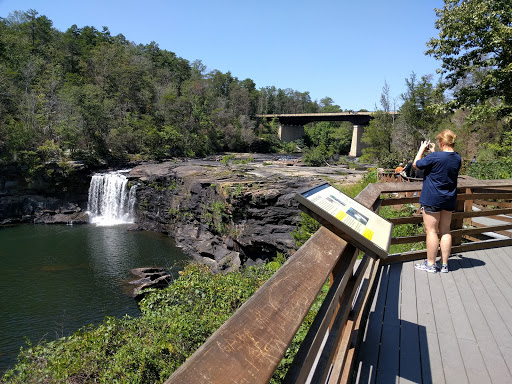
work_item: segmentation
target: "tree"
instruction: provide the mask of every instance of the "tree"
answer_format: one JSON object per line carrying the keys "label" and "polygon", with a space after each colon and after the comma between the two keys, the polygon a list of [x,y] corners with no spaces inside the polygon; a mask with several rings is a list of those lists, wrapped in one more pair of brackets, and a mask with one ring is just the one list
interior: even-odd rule
{"label": "tree", "polygon": [[385,81],[384,85],[382,89],[381,97],[380,101],[384,112],[390,112],[391,104],[390,97],[389,92],[390,94],[390,89],[388,83]]}
{"label": "tree", "polygon": [[328,153],[328,157],[332,155],[348,154],[352,137],[352,125],[347,122],[333,122],[321,121],[323,122],[312,123],[305,126],[305,131],[306,135],[305,140],[306,145],[313,147],[317,147],[322,146]]}
{"label": "tree", "polygon": [[381,92],[381,105],[384,110],[377,111],[373,114],[373,118],[365,129],[361,140],[369,146],[363,149],[363,160],[381,160],[392,152],[391,143],[392,145],[394,122],[394,117],[389,112],[390,105],[389,98],[389,87],[386,81]]}
{"label": "tree", "polygon": [[449,89],[455,90],[452,106],[459,107],[473,107],[473,113],[475,117],[495,114],[499,117],[512,116],[512,2],[508,0],[446,0],[443,9],[435,9],[438,19],[435,24],[440,36],[431,39],[427,44],[429,48],[426,53],[442,61],[442,68],[440,72],[446,75],[446,84]]}
{"label": "tree", "polygon": [[361,140],[369,146],[363,149],[363,161],[381,160],[386,157],[391,153],[391,149],[393,126],[393,117],[388,112],[378,111],[373,114],[374,119],[370,121],[369,125],[365,129]]}
{"label": "tree", "polygon": [[320,100],[320,108],[321,112],[330,113],[342,112],[341,111],[341,109],[339,105],[334,104],[334,100],[329,97],[325,97]]}

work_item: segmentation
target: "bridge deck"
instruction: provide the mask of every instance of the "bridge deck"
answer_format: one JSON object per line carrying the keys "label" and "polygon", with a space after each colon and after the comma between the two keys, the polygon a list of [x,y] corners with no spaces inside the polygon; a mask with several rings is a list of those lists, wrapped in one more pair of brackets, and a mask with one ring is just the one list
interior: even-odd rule
{"label": "bridge deck", "polygon": [[357,383],[497,383],[512,383],[512,246],[458,254],[449,260],[450,274],[432,274],[416,270],[413,262],[398,263],[382,267],[376,293],[355,368]]}

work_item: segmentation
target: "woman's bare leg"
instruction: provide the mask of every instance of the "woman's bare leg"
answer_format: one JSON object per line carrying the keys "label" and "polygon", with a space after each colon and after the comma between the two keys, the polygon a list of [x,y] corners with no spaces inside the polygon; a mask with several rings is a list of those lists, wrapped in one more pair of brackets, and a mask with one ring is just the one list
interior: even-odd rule
{"label": "woman's bare leg", "polygon": [[447,264],[450,253],[451,253],[452,239],[450,228],[452,212],[443,210],[439,213],[441,214],[439,223],[440,241],[441,259],[443,264]]}
{"label": "woman's bare leg", "polygon": [[435,212],[435,213],[423,211],[423,219],[425,227],[426,233],[427,262],[428,265],[432,265],[435,264],[439,245],[438,230],[441,214],[441,212]]}

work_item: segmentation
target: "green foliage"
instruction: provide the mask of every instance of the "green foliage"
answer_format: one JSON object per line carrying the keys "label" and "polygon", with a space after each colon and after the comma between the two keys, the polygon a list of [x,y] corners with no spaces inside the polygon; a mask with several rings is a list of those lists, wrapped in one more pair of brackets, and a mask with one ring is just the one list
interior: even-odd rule
{"label": "green foliage", "polygon": [[244,192],[244,186],[242,183],[238,183],[233,187],[235,188],[230,189],[229,194],[230,197],[234,198],[238,198],[242,196]]}
{"label": "green foliage", "polygon": [[312,148],[321,146],[325,147],[330,155],[348,154],[350,148],[353,128],[351,124],[347,122],[319,122],[306,125],[305,130],[305,139],[304,141],[306,145]]}
{"label": "green foliage", "polygon": [[384,155],[391,153],[391,147],[393,123],[393,119],[391,115],[385,112],[379,111],[374,114],[374,119],[370,121],[369,126],[365,129],[361,140],[369,146],[363,149],[364,159],[365,161],[379,159]]}
{"label": "green foliage", "polygon": [[38,147],[37,152],[42,162],[53,161],[58,162],[63,156],[63,152],[60,146],[53,141],[47,140],[44,144]]}
{"label": "green foliage", "polygon": [[352,184],[336,184],[335,186],[349,197],[354,198],[367,186],[371,183],[377,183],[377,169],[369,169],[367,173],[363,176],[362,180],[358,183]]}
{"label": "green foliage", "polygon": [[[455,90],[454,94],[455,99],[451,106],[464,107],[477,107],[474,111],[476,115],[487,114],[486,110],[500,118],[512,114],[512,100],[511,75],[512,57],[510,53],[512,49],[512,33],[511,28],[512,2],[504,0],[446,0],[442,9],[435,9],[438,18],[435,25],[439,32],[438,36],[431,38],[427,44],[429,48],[427,53],[437,59],[442,61],[442,72],[445,76],[448,88]],[[488,104],[484,101],[493,101]]]}
{"label": "green foliage", "polygon": [[132,159],[163,159],[176,156],[201,156],[224,151],[246,151],[273,152],[280,148],[276,122],[260,122],[255,115],[259,113],[286,113],[317,112],[320,107],[307,93],[269,87],[258,90],[251,79],[240,80],[229,72],[225,73],[215,70],[207,73],[200,61],[191,63],[168,51],[160,49],[154,41],[146,45],[130,43],[123,35],[113,36],[105,26],[101,32],[90,26],[79,28],[74,24],[64,34],[53,28],[51,20],[31,9],[27,12],[18,12],[0,19],[0,139],[0,156],[5,162],[16,161],[22,151],[34,151],[51,143],[73,158],[93,163],[106,162],[115,163]]}
{"label": "green foliage", "polygon": [[220,161],[223,165],[228,166],[230,162],[236,158],[236,156],[235,154],[231,154],[229,155],[224,155]]}
{"label": "green foliage", "polygon": [[314,219],[302,211],[300,214],[301,220],[297,230],[293,231],[291,234],[296,243],[297,247],[301,247],[320,227],[320,224]]}
{"label": "green foliage", "polygon": [[[230,226],[231,219],[231,215],[228,208],[227,204],[221,201],[213,201],[203,207],[203,209],[201,217],[204,224],[208,225],[210,229],[222,235],[227,233]],[[216,186],[212,185],[213,189]]]}
{"label": "green foliage", "polygon": [[388,169],[394,169],[402,162],[404,162],[404,158],[399,154],[395,152],[396,153],[389,153],[384,156],[380,159],[378,164],[381,168]]}
{"label": "green foliage", "polygon": [[512,130],[508,131],[509,132],[504,132],[500,139],[501,139],[499,143],[488,143],[483,146],[494,152],[496,158],[502,156],[509,159],[512,154]]}
{"label": "green foliage", "polygon": [[101,325],[85,327],[69,337],[37,345],[28,344],[20,353],[17,365],[2,378],[2,382],[17,383],[33,383],[37,382],[54,383],[70,382],[135,383],[158,383],[164,381],[223,323],[279,268],[279,262],[272,266],[265,265],[246,268],[239,272],[233,272],[223,275],[211,273],[207,267],[195,264],[188,265],[177,280],[166,289],[152,291],[140,302],[141,316],[137,318],[106,318]]}
{"label": "green foliage", "polygon": [[305,148],[304,141],[303,139],[299,139],[291,142],[283,143],[282,146],[284,151],[291,154],[296,153],[301,151]]}
{"label": "green foliage", "polygon": [[434,139],[436,134],[443,129],[448,128],[453,129],[450,119],[450,113],[434,108],[440,103],[444,102],[443,89],[440,84],[435,85],[432,81],[432,76],[422,76],[419,80],[414,72],[406,81],[406,91],[401,96],[403,103],[399,108],[400,115],[389,114],[391,103],[389,96],[389,87],[385,84],[381,98],[382,111],[378,111],[373,114],[374,118],[365,130],[361,140],[369,146],[362,150],[361,162],[377,162],[381,165],[397,159],[399,161],[388,168],[394,169],[403,158],[413,158],[421,141],[427,139]]}
{"label": "green foliage", "polygon": [[305,150],[303,157],[303,162],[310,166],[324,166],[328,165],[328,160],[333,156],[332,152],[329,152],[324,144],[321,144],[316,147],[309,149]]}
{"label": "green foliage", "polygon": [[474,177],[478,179],[508,179],[512,178],[512,159],[508,157],[498,159],[485,161],[478,161],[474,163],[470,163],[466,169],[466,173],[470,176]]}
{"label": "green foliage", "polygon": [[[380,209],[379,214],[382,217],[386,219],[402,217],[410,217],[417,212],[418,208],[411,204],[407,204],[398,209],[391,208],[390,206],[385,206]],[[422,222],[418,224],[402,224],[393,226],[392,237],[400,237],[417,235],[426,233]],[[425,249],[426,245],[423,241],[417,243],[401,244],[391,245],[390,248],[389,253],[400,253],[413,250]]]}
{"label": "green foliage", "polygon": [[[263,265],[245,268],[240,271],[213,275],[205,265],[189,264],[168,288],[160,290],[151,289],[140,303],[141,316],[137,318],[126,317],[121,319],[108,317],[98,326],[88,325],[72,335],[52,342],[34,345],[28,341],[26,347],[22,349],[15,367],[5,373],[1,380],[7,383],[29,383],[44,382],[49,384],[65,382],[138,383],[162,383],[221,325],[286,261],[285,255],[279,254],[273,261]],[[281,382],[307,333],[330,287],[326,283],[309,311],[270,382],[275,383]]]}

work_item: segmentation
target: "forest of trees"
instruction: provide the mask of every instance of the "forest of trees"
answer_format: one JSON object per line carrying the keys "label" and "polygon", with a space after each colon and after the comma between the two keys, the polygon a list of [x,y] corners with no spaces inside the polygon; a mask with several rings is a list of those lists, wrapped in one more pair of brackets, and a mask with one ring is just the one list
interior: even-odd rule
{"label": "forest of trees", "polygon": [[[343,111],[329,96],[317,101],[307,93],[270,86],[258,89],[252,79],[240,80],[229,72],[207,71],[201,61],[190,62],[160,48],[156,42],[145,45],[131,43],[122,35],[112,36],[106,27],[101,31],[89,26],[79,28],[75,24],[63,33],[52,27],[52,21],[33,10],[16,12],[0,20],[0,162],[36,163],[69,160],[112,164],[130,160],[163,159],[178,156],[203,156],[224,151],[266,152],[303,150],[309,163],[318,164],[348,153],[352,134],[350,124],[323,122],[307,125],[304,140],[286,145],[279,142],[276,123],[257,118],[257,114],[332,112]],[[510,119],[512,115],[512,5],[507,0],[446,1],[444,8],[437,10],[439,35],[427,42],[427,53],[442,62],[438,81],[432,74],[417,76],[413,71],[405,81],[406,92],[392,99],[390,87],[384,83],[379,108],[362,138],[367,145],[361,160],[393,168],[402,158],[413,157],[421,140],[434,138],[441,129],[450,128],[458,135],[457,149],[465,159],[494,160],[510,157],[512,146]],[[398,111],[400,115],[392,116],[388,111]]]}
{"label": "forest of trees", "polygon": [[45,161],[68,159],[114,162],[138,159],[160,159],[175,156],[202,156],[221,151],[243,151],[266,152],[279,150],[276,125],[256,118],[256,114],[340,111],[328,97],[319,102],[312,101],[309,93],[277,88],[272,86],[258,89],[252,79],[239,80],[229,72],[223,73],[217,70],[207,72],[201,61],[190,62],[160,48],[155,42],[145,45],[137,45],[126,40],[123,35],[112,36],[106,27],[101,31],[89,26],[80,28],[74,25],[62,33],[52,27],[52,21],[33,10],[25,12],[18,11],[0,20],[0,161],[30,162],[35,158]]}

